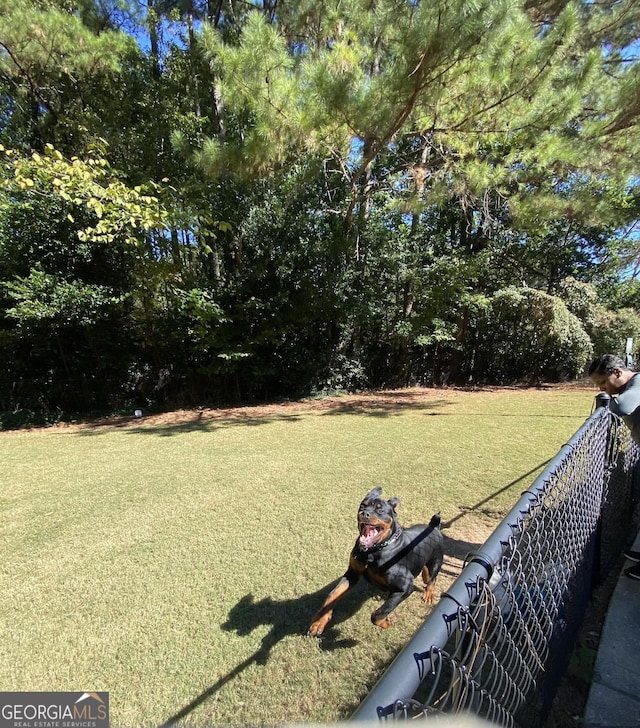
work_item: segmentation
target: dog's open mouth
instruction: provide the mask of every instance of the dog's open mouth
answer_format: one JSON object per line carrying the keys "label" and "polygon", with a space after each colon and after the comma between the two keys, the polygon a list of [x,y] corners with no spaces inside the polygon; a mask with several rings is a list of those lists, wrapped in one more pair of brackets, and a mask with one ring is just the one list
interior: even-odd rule
{"label": "dog's open mouth", "polygon": [[362,524],[360,528],[360,538],[359,536],[360,545],[364,548],[370,548],[375,544],[376,544],[383,529],[379,526],[366,524]]}

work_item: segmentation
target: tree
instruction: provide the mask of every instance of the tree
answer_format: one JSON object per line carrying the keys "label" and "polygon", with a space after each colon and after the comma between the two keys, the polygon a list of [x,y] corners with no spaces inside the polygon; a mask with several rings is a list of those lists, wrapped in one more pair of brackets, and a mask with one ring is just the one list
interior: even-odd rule
{"label": "tree", "polygon": [[[196,159],[208,172],[264,175],[306,150],[328,159],[327,172],[341,171],[350,190],[349,205],[339,210],[352,245],[350,255],[365,276],[367,254],[362,247],[377,198],[395,198],[411,216],[414,236],[430,208],[449,217],[448,251],[474,256],[491,246],[504,262],[521,247],[530,258],[521,267],[551,259],[530,246],[530,237],[543,241],[547,227],[547,251],[566,239],[566,260],[538,282],[552,289],[565,276],[594,261],[589,249],[580,261],[581,231],[590,226],[620,226],[630,205],[636,111],[632,101],[637,85],[635,60],[625,51],[636,21],[635,4],[564,3],[546,8],[514,2],[392,3],[382,0],[366,5],[356,1],[331,5],[328,12],[317,14],[304,3],[289,3],[275,21],[263,7],[248,13],[237,41],[205,28],[204,46],[220,80],[227,113],[239,122],[235,134],[205,142]],[[457,345],[464,347],[467,313],[462,309],[458,318]]]}
{"label": "tree", "polygon": [[492,219],[491,206],[509,200],[511,214],[523,214],[542,198],[557,199],[553,215],[576,200],[565,201],[552,188],[579,172],[585,182],[607,165],[607,177],[629,179],[629,150],[636,137],[617,134],[622,128],[633,129],[637,113],[632,103],[617,103],[632,98],[637,84],[635,63],[622,56],[622,47],[602,44],[627,41],[629,29],[635,26],[635,12],[621,11],[617,4],[565,3],[559,13],[541,16],[517,2],[473,3],[462,0],[452,3],[369,3],[365,13],[360,0],[332,5],[317,23],[305,4],[288,4],[280,27],[260,9],[248,13],[238,42],[229,44],[221,33],[205,32],[205,47],[222,78],[223,91],[236,112],[244,114],[243,134],[224,145],[211,144],[206,150],[210,165],[231,168],[241,155],[250,171],[266,170],[307,148],[333,158],[350,183],[353,198],[346,214],[348,224],[361,194],[371,194],[365,180],[374,161],[404,140],[416,139],[414,156],[397,160],[408,183],[412,178],[421,192],[432,200],[458,199],[464,211],[483,213],[485,226]]}
{"label": "tree", "polygon": [[5,115],[9,116],[11,133],[14,142],[42,151],[46,143],[51,143],[66,151],[77,149],[78,137],[87,131],[84,113],[91,105],[95,90],[92,86],[99,78],[105,80],[120,71],[122,58],[134,48],[134,41],[125,34],[106,29],[97,33],[85,25],[82,18],[70,7],[47,3],[25,2],[17,4],[2,0],[0,6],[0,79],[6,93],[5,100],[10,99]]}

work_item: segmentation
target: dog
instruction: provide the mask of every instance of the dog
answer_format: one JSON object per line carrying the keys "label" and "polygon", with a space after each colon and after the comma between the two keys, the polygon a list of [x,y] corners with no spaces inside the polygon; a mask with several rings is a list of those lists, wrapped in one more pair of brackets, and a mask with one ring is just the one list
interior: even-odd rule
{"label": "dog", "polygon": [[432,605],[434,598],[434,584],[443,562],[443,538],[440,529],[440,514],[434,515],[428,525],[415,525],[403,530],[397,519],[396,508],[400,502],[398,498],[382,499],[382,488],[375,488],[368,492],[358,509],[358,520],[359,536],[351,553],[348,568],[314,616],[308,629],[309,636],[321,636],[331,619],[336,602],[363,576],[371,583],[389,592],[388,599],[370,615],[372,623],[382,628],[392,627],[395,622],[394,609],[414,591],[414,580],[421,572],[424,583],[423,601]]}

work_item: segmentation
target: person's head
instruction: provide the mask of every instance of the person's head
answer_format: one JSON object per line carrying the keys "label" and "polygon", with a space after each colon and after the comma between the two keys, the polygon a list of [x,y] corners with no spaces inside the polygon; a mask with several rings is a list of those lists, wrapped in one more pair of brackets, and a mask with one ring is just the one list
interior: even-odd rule
{"label": "person's head", "polygon": [[635,372],[629,369],[623,360],[618,356],[610,354],[606,354],[593,361],[588,370],[588,374],[593,383],[601,390],[610,395],[614,395],[618,394],[623,390],[630,379],[634,376]]}

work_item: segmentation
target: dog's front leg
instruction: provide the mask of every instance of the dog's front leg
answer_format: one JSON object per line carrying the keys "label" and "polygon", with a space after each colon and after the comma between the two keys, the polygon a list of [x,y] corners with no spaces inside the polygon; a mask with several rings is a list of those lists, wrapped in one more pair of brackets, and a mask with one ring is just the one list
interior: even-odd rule
{"label": "dog's front leg", "polygon": [[348,569],[328,596],[322,606],[315,614],[308,629],[308,635],[313,636],[319,636],[323,633],[333,614],[333,608],[337,601],[343,597],[346,593],[357,581],[359,577],[359,573],[350,565]]}
{"label": "dog's front leg", "polygon": [[396,622],[396,618],[392,611],[410,595],[413,590],[413,582],[411,577],[403,575],[394,577],[388,587],[391,591],[388,598],[382,606],[371,615],[371,621],[378,627],[385,629],[392,627]]}

